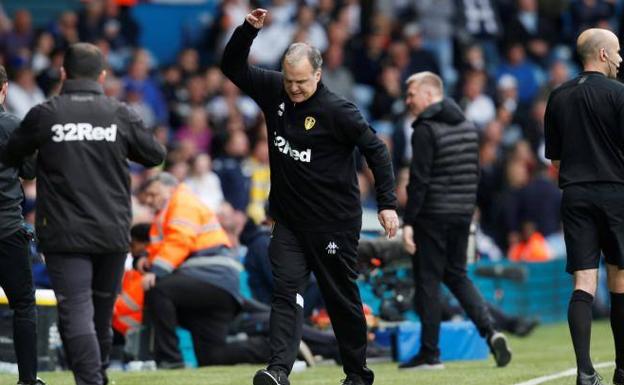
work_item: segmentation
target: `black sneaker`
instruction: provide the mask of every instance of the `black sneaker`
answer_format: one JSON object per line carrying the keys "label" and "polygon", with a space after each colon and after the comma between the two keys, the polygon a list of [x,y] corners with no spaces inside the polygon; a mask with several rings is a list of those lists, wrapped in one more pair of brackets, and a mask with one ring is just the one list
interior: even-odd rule
{"label": "black sneaker", "polygon": [[602,378],[598,373],[594,371],[595,372],[591,374],[587,374],[582,372],[578,372],[577,374],[577,378],[576,385],[607,385],[603,383]]}
{"label": "black sneaker", "polygon": [[343,385],[368,385],[361,377],[357,376],[349,376],[340,382]]}
{"label": "black sneaker", "polygon": [[444,369],[444,366],[441,362],[438,357],[431,357],[419,354],[414,357],[408,361],[404,363],[399,365],[399,369],[425,370],[435,370]]}
{"label": "black sneaker", "polygon": [[264,369],[257,371],[253,379],[253,385],[290,385],[287,375],[283,371]]}
{"label": "black sneaker", "polygon": [[624,385],[624,369],[620,368],[616,368],[614,372],[613,379],[613,385]]}
{"label": "black sneaker", "polygon": [[532,333],[535,328],[540,325],[538,319],[519,319],[511,330],[509,330],[510,333],[519,337],[525,337]]}
{"label": "black sneaker", "polygon": [[158,370],[159,369],[168,370],[185,369],[185,364],[186,363],[182,362],[161,361],[157,363]]}
{"label": "black sneaker", "polygon": [[511,361],[512,355],[511,351],[508,346],[508,342],[506,336],[502,333],[498,332],[494,332],[488,339],[488,344],[493,355],[497,366],[500,367],[504,367]]}
{"label": "black sneaker", "polygon": [[37,377],[38,378],[34,381],[36,382],[23,382],[21,381],[16,384],[19,385],[46,385],[46,383],[41,379]]}

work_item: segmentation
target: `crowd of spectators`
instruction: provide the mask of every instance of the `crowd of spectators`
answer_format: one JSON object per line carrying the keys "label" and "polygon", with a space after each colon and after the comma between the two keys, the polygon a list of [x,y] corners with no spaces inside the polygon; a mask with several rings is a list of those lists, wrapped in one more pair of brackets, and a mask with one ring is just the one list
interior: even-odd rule
{"label": "crowd of spectators", "polygon": [[[47,24],[34,27],[31,13],[25,8],[9,14],[0,10],[0,61],[11,72],[7,108],[22,118],[32,106],[59,92],[63,53],[69,44],[79,41],[93,42],[104,52],[109,65],[105,93],[125,101],[135,109],[169,150],[164,168],[189,185],[212,208],[218,210],[225,201],[260,224],[264,219],[269,187],[268,146],[262,113],[256,104],[223,76],[218,67],[221,50],[235,27],[239,25],[252,7],[262,6],[270,10],[264,27],[251,48],[250,60],[264,68],[279,69],[281,55],[291,42],[306,41],[321,49],[324,59],[322,80],[334,91],[356,102],[392,152],[400,202],[405,205],[405,177],[411,154],[410,142],[412,117],[407,115],[403,101],[405,79],[413,73],[428,70],[442,75],[448,95],[455,98],[480,131],[481,181],[478,202],[479,232],[500,255],[535,232],[548,236],[559,232],[559,192],[553,170],[543,156],[543,120],[548,93],[579,71],[573,45],[580,30],[593,26],[608,28],[623,36],[623,2],[615,0],[407,0],[385,1],[335,0],[225,0],[219,3],[200,39],[182,49],[173,63],[162,63],[140,43],[141,29],[130,8],[118,0],[92,0],[83,2],[80,8],[53,15]],[[364,205],[371,206],[371,175],[362,164],[360,179]],[[136,187],[146,176],[146,172],[133,164],[133,183]],[[146,211],[136,203],[135,221],[146,222]],[[35,199],[33,186],[25,185],[30,200]]]}

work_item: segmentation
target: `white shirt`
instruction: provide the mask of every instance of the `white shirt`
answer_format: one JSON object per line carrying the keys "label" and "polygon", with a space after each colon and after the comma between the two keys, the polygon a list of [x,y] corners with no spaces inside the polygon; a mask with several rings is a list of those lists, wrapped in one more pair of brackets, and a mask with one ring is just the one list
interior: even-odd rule
{"label": "white shirt", "polygon": [[496,114],[496,110],[495,105],[491,98],[482,94],[478,96],[478,97],[471,101],[469,101],[465,108],[465,114],[467,119],[473,122],[480,128],[482,128],[488,123],[495,118]]}
{"label": "white shirt", "polygon": [[220,205],[224,200],[223,194],[220,181],[217,175],[213,172],[209,172],[198,176],[191,176],[184,182],[193,192],[199,196],[200,200],[210,208],[213,212],[217,212]]}
{"label": "white shirt", "polygon": [[8,109],[19,118],[23,119],[31,108],[45,101],[45,96],[41,90],[37,87],[32,91],[27,91],[17,84],[13,83],[9,85],[9,90],[6,101]]}

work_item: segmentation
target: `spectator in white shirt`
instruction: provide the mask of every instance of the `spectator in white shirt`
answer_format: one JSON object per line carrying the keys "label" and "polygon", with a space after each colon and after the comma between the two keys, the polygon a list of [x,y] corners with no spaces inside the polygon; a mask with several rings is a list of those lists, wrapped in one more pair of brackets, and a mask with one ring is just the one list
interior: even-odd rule
{"label": "spectator in white shirt", "polygon": [[45,101],[45,96],[41,89],[36,84],[34,75],[31,69],[25,67],[18,70],[15,76],[14,82],[11,83],[10,88],[6,102],[8,109],[18,117],[18,118],[23,119],[29,110],[36,105]]}

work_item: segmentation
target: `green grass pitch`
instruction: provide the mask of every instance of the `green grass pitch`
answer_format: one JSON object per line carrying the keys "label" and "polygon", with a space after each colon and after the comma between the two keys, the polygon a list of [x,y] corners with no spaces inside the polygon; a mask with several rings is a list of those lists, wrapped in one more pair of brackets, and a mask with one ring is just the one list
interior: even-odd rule
{"label": "green grass pitch", "polygon": [[[524,339],[511,338],[510,341],[514,356],[510,365],[504,369],[496,368],[492,359],[480,361],[446,362],[446,370],[425,372],[421,371],[397,371],[395,363],[384,363],[370,365],[376,374],[376,385],[401,385],[405,384],[426,385],[511,385],[537,377],[562,371],[574,367],[574,357],[566,323],[539,327],[532,336]],[[258,366],[241,365],[232,367],[215,367],[174,371],[160,371],[136,373],[127,373],[113,372],[109,374],[116,385],[251,385],[251,379]],[[338,385],[344,376],[340,368],[332,365],[322,365],[291,376],[291,384],[296,385]],[[592,356],[594,363],[603,362],[612,362],[614,358],[613,341],[608,322],[598,322],[594,324],[592,339]],[[71,374],[66,372],[60,373],[41,373],[42,377],[51,385],[70,385],[74,384]],[[575,377],[567,377],[544,383],[548,385],[574,384]],[[0,374],[0,384],[5,385],[16,384],[15,376]],[[605,379],[606,383],[611,384],[613,367],[598,370]]]}

